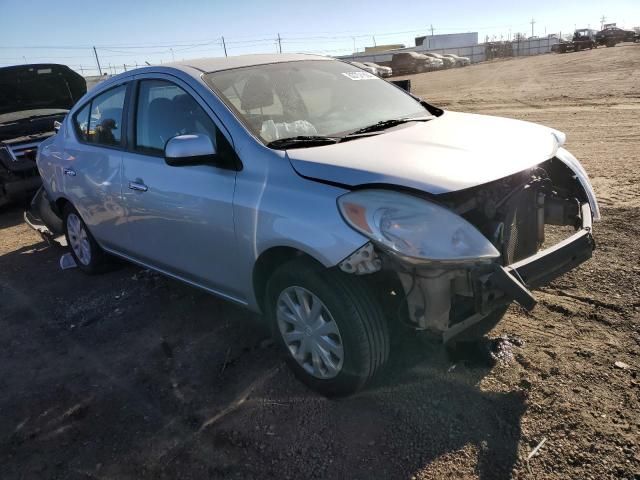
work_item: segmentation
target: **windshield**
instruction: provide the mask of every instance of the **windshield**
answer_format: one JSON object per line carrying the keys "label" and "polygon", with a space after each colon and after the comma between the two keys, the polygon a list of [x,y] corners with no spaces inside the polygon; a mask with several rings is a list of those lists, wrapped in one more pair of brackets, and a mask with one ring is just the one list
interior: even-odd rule
{"label": "windshield", "polygon": [[429,112],[415,99],[398,88],[374,75],[343,62],[310,60],[310,61],[287,62],[226,70],[205,75],[205,80],[239,116],[248,128],[267,143],[284,138],[303,136],[337,136],[355,131],[382,121],[401,118],[430,116]]}

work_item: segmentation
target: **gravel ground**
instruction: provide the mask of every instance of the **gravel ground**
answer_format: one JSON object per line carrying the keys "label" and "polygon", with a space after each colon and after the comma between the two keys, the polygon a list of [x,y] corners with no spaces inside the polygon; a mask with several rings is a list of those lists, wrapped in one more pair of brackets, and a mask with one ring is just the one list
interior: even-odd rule
{"label": "gravel ground", "polygon": [[[300,385],[281,363],[259,318],[230,304],[147,271],[125,265],[106,275],[88,277],[76,270],[61,271],[57,265],[62,249],[47,246],[23,224],[19,208],[0,212],[0,478],[122,479],[205,478],[465,478],[573,478],[577,479],[640,478],[640,245],[640,45],[624,45],[609,49],[506,60],[412,77],[414,92],[447,109],[501,115],[545,124],[568,133],[568,148],[586,165],[601,201],[603,220],[594,228],[598,247],[592,260],[537,293],[541,303],[529,314],[514,306],[488,340],[473,351],[447,353],[412,336],[397,344],[385,374],[367,390],[345,400],[326,400]],[[526,460],[532,450],[544,440],[536,455]]]}

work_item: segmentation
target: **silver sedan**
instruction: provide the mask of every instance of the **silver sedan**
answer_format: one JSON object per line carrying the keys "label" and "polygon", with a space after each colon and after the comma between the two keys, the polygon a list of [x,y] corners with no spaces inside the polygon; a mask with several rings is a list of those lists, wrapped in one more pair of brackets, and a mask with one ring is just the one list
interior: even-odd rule
{"label": "silver sedan", "polygon": [[[361,388],[379,372],[389,357],[391,328],[425,330],[447,342],[480,338],[499,321],[512,300],[532,309],[536,300],[531,290],[590,258],[593,244],[591,220],[600,218],[597,202],[584,168],[564,147],[565,134],[539,125],[509,119],[444,111],[358,67],[325,57],[281,54],[208,59],[138,69],[110,78],[86,94],[64,119],[58,133],[43,143],[36,158],[44,187],[34,202],[41,211],[27,217],[41,232],[63,233],[78,267],[89,274],[104,271],[113,255],[147,267],[263,313],[288,364],[302,381],[324,395],[346,395]],[[557,244],[545,237],[545,230],[564,227],[565,238]]]}

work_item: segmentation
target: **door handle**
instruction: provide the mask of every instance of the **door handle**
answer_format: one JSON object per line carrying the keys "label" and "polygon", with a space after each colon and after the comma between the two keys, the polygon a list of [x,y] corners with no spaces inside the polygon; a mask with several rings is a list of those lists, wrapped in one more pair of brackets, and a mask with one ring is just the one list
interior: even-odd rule
{"label": "door handle", "polygon": [[129,182],[129,189],[142,192],[146,192],[148,189],[148,187],[142,183],[134,182]]}
{"label": "door handle", "polygon": [[70,176],[76,176],[76,173],[73,169],[69,168],[64,168],[63,171],[64,174]]}

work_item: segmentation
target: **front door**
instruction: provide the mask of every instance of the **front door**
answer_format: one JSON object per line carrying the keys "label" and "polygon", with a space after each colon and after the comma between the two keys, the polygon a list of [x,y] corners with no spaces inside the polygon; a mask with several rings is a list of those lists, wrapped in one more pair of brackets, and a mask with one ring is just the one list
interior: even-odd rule
{"label": "front door", "polygon": [[233,216],[233,197],[236,175],[236,170],[207,165],[171,167],[165,162],[163,153],[166,142],[174,136],[192,133],[206,134],[211,138],[218,151],[226,139],[188,87],[165,79],[144,79],[139,81],[132,107],[135,111],[135,123],[132,129],[132,147],[123,155],[123,196],[127,219],[128,238],[125,253],[134,259],[225,295],[238,299],[239,285],[234,281],[235,235]]}

